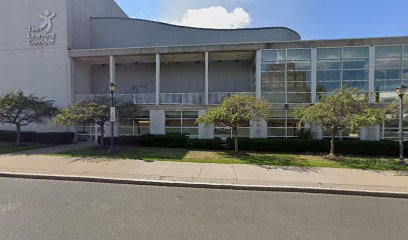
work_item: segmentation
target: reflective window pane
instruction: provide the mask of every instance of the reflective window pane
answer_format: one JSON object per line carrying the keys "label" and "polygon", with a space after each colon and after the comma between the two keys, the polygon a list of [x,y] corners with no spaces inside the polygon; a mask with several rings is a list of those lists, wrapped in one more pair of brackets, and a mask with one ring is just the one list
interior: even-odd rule
{"label": "reflective window pane", "polygon": [[270,127],[285,127],[286,125],[286,120],[275,120],[269,119],[271,120],[267,120],[267,126]]}
{"label": "reflective window pane", "polygon": [[311,92],[311,82],[288,82],[287,85],[287,91],[290,92]]}
{"label": "reflective window pane", "polygon": [[290,81],[311,81],[311,73],[308,71],[288,71],[287,76],[287,80]]}
{"label": "reflective window pane", "polygon": [[264,72],[266,73],[262,73],[262,81],[265,82],[286,81],[285,80],[285,72]]}
{"label": "reflective window pane", "polygon": [[343,86],[346,86],[348,88],[356,88],[360,90],[361,91],[368,91],[369,85],[368,81],[343,81]]}
{"label": "reflective window pane", "polygon": [[344,70],[343,73],[343,80],[368,80],[368,71],[364,70]]}
{"label": "reflective window pane", "polygon": [[318,48],[317,51],[317,58],[320,59],[341,59],[342,57],[342,49],[340,48]]}
{"label": "reflective window pane", "polygon": [[346,58],[368,58],[369,56],[369,48],[367,47],[347,47],[343,48],[343,57]]}
{"label": "reflective window pane", "polygon": [[397,58],[401,57],[401,46],[376,46],[375,49],[375,57],[377,58],[381,58],[386,57],[384,58],[397,57]]}
{"label": "reflective window pane", "polygon": [[401,85],[401,81],[398,81],[393,80],[389,81],[375,81],[374,86],[376,92],[385,91],[395,91],[396,88]]}
{"label": "reflective window pane", "polygon": [[343,64],[343,68],[346,69],[359,69],[368,68],[369,66],[369,60],[367,59],[355,59],[351,60],[344,60]]}
{"label": "reflective window pane", "polygon": [[341,87],[341,83],[340,81],[337,81],[333,82],[318,82],[316,88],[316,92],[332,92]]}
{"label": "reflective window pane", "polygon": [[181,118],[181,111],[166,111],[165,114],[166,118]]}
{"label": "reflective window pane", "polygon": [[183,111],[182,113],[183,119],[186,118],[191,118],[195,119],[198,118],[198,111]]}
{"label": "reflective window pane", "polygon": [[375,67],[378,68],[400,68],[401,66],[401,59],[398,59],[390,58],[388,59],[379,59],[375,61]]}
{"label": "reflective window pane", "polygon": [[318,60],[317,63],[317,69],[341,69],[341,61],[339,60]]}
{"label": "reflective window pane", "polygon": [[284,128],[268,128],[268,136],[271,137],[285,137],[286,135],[286,129]]}
{"label": "reflective window pane", "polygon": [[284,93],[271,93],[263,92],[262,95],[266,100],[272,103],[286,103],[286,94]]}
{"label": "reflective window pane", "polygon": [[287,69],[288,71],[293,70],[309,70],[311,69],[311,65],[310,61],[292,61],[287,63]]}
{"label": "reflective window pane", "polygon": [[286,56],[285,50],[262,50],[262,61],[278,61],[285,60],[285,54]]}
{"label": "reflective window pane", "polygon": [[285,82],[274,82],[272,83],[262,83],[262,91],[273,92],[284,92],[285,90]]}
{"label": "reflective window pane", "polygon": [[287,102],[290,103],[310,103],[311,101],[311,93],[288,93],[287,96]]}
{"label": "reflective window pane", "polygon": [[271,114],[271,118],[286,118],[286,111],[281,111],[273,110]]}
{"label": "reflective window pane", "polygon": [[166,120],[166,127],[181,127],[181,120],[179,119],[172,119],[170,120]]}
{"label": "reflective window pane", "polygon": [[382,70],[375,70],[375,78],[376,80],[393,79],[401,79],[401,70],[397,69],[386,69]]}
{"label": "reflective window pane", "polygon": [[287,59],[290,60],[310,60],[311,58],[311,50],[309,49],[288,49],[287,52]]}
{"label": "reflective window pane", "polygon": [[336,70],[332,70],[330,71],[317,71],[317,81],[325,81],[336,80],[340,80],[341,78],[341,71]]}
{"label": "reflective window pane", "polygon": [[261,71],[278,71],[283,70],[284,72],[285,68],[285,62],[269,62],[271,63],[267,62],[269,63],[263,63],[261,66]]}

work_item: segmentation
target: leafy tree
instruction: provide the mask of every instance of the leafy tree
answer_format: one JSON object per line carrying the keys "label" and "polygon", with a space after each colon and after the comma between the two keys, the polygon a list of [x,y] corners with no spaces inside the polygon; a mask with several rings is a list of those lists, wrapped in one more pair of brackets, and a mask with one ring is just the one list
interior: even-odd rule
{"label": "leafy tree", "polygon": [[[60,113],[56,116],[55,121],[58,124],[73,126],[80,125],[97,124],[100,128],[101,136],[101,140],[100,145],[104,146],[105,127],[106,123],[110,121],[110,111],[111,101],[109,97],[98,97],[94,98],[89,98],[85,100],[76,102],[65,109],[62,109]],[[127,118],[131,118],[140,110],[139,106],[134,104],[130,102],[124,102],[116,100],[115,104],[117,112],[121,117]]]}
{"label": "leafy tree", "polygon": [[26,126],[32,123],[43,123],[47,119],[53,117],[58,110],[57,108],[53,106],[54,101],[50,100],[45,100],[45,98],[41,98],[37,97],[32,94],[27,96],[21,90],[16,92],[11,92],[3,96],[0,96],[0,123],[6,124],[10,124],[15,125],[16,129],[16,144],[21,146],[21,127]]}
{"label": "leafy tree", "polygon": [[330,156],[335,156],[335,137],[338,132],[347,128],[351,128],[353,130],[359,127],[364,126],[373,125],[379,122],[383,118],[384,112],[381,110],[369,104],[367,95],[354,88],[343,88],[335,91],[333,95],[324,97],[317,103],[308,107],[300,107],[296,108],[293,114],[295,118],[299,119],[302,122],[321,127],[330,131],[331,139]]}
{"label": "leafy tree", "polygon": [[252,122],[257,122],[262,120],[266,120],[270,115],[270,111],[271,107],[269,103],[263,100],[258,99],[253,96],[248,95],[244,94],[237,94],[232,96],[225,99],[219,106],[209,109],[206,114],[197,119],[197,122],[203,124],[207,126],[212,124],[216,125],[220,125],[227,126],[231,127],[234,133],[235,147],[235,152],[238,152],[239,149],[238,144],[238,128],[246,126]]}

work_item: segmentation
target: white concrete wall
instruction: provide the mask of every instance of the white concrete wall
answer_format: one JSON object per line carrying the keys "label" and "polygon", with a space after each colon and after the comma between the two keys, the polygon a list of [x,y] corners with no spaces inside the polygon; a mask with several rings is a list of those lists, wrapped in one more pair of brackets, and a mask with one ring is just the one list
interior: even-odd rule
{"label": "white concrete wall", "polygon": [[233,61],[224,61],[220,62],[209,62],[209,92],[251,92],[250,61],[241,61],[237,62]]}
{"label": "white concrete wall", "polygon": [[[68,47],[71,49],[87,49],[91,48],[91,21],[90,17],[127,17],[126,13],[124,13],[120,7],[112,0],[67,0],[68,12]],[[53,0],[56,1],[62,1],[60,0]]]}
{"label": "white concrete wall", "polygon": [[375,141],[379,141],[380,139],[381,134],[380,131],[380,126],[378,125],[374,125],[376,126],[369,126],[360,128],[360,139],[362,140]]}
{"label": "white concrete wall", "polygon": [[258,122],[252,123],[251,122],[250,134],[250,138],[267,138],[267,122],[263,120]]}
{"label": "white concrete wall", "polygon": [[[134,87],[137,85],[146,85],[145,93],[155,93],[155,64],[140,64],[136,65],[132,65],[120,65],[116,66],[116,77],[117,93],[128,94],[132,94],[136,93]],[[109,65],[92,65],[92,91],[87,93],[108,93],[109,75]]]}
{"label": "white concrete wall", "polygon": [[157,135],[164,135],[165,133],[165,111],[163,110],[150,110],[150,134]]}

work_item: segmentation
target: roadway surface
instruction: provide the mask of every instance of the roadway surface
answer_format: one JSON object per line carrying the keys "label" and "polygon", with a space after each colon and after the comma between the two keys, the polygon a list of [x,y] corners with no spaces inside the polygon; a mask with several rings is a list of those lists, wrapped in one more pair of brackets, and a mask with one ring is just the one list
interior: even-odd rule
{"label": "roadway surface", "polygon": [[228,239],[371,239],[408,239],[408,200],[317,194],[242,191],[160,187],[60,181],[0,178],[0,239],[9,240],[102,239]]}

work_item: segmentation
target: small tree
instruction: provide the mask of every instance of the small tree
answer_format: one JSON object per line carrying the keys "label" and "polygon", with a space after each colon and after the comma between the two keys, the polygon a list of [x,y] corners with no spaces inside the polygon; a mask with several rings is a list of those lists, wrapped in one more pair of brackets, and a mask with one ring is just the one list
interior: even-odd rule
{"label": "small tree", "polygon": [[265,120],[269,117],[271,108],[269,103],[263,100],[258,99],[253,96],[248,95],[244,94],[237,94],[225,99],[219,106],[209,109],[206,114],[197,119],[197,122],[203,124],[207,126],[212,124],[217,125],[222,125],[231,127],[234,133],[235,148],[235,152],[238,152],[239,148],[238,143],[238,128],[246,126],[252,122],[257,122],[263,120]]}
{"label": "small tree", "polygon": [[[104,145],[105,128],[105,124],[110,121],[110,107],[111,101],[109,97],[98,97],[94,98],[89,98],[85,100],[77,102],[71,105],[67,108],[62,110],[55,119],[55,123],[72,126],[88,124],[95,124],[99,126],[101,134],[101,139],[100,146],[103,147]],[[117,109],[118,114],[122,117],[132,117],[140,110],[139,106],[134,104],[130,102],[122,102],[116,100],[115,105]]]}
{"label": "small tree", "polygon": [[295,118],[299,119],[302,122],[321,127],[329,130],[331,135],[330,156],[335,156],[335,137],[338,132],[347,128],[351,128],[353,130],[359,127],[364,126],[373,125],[377,123],[383,118],[384,112],[381,110],[374,107],[369,104],[368,97],[357,89],[353,88],[343,88],[335,91],[333,95],[324,97],[317,103],[308,107],[300,107],[296,108],[293,114]]}
{"label": "small tree", "polygon": [[32,94],[27,96],[24,95],[23,91],[20,90],[16,92],[11,92],[3,96],[0,96],[0,123],[6,124],[10,124],[15,125],[16,129],[16,144],[21,146],[21,127],[26,126],[32,123],[43,123],[47,119],[51,118],[58,111],[56,107],[53,106],[54,101],[50,100],[45,100],[45,98],[41,98],[37,97]]}

